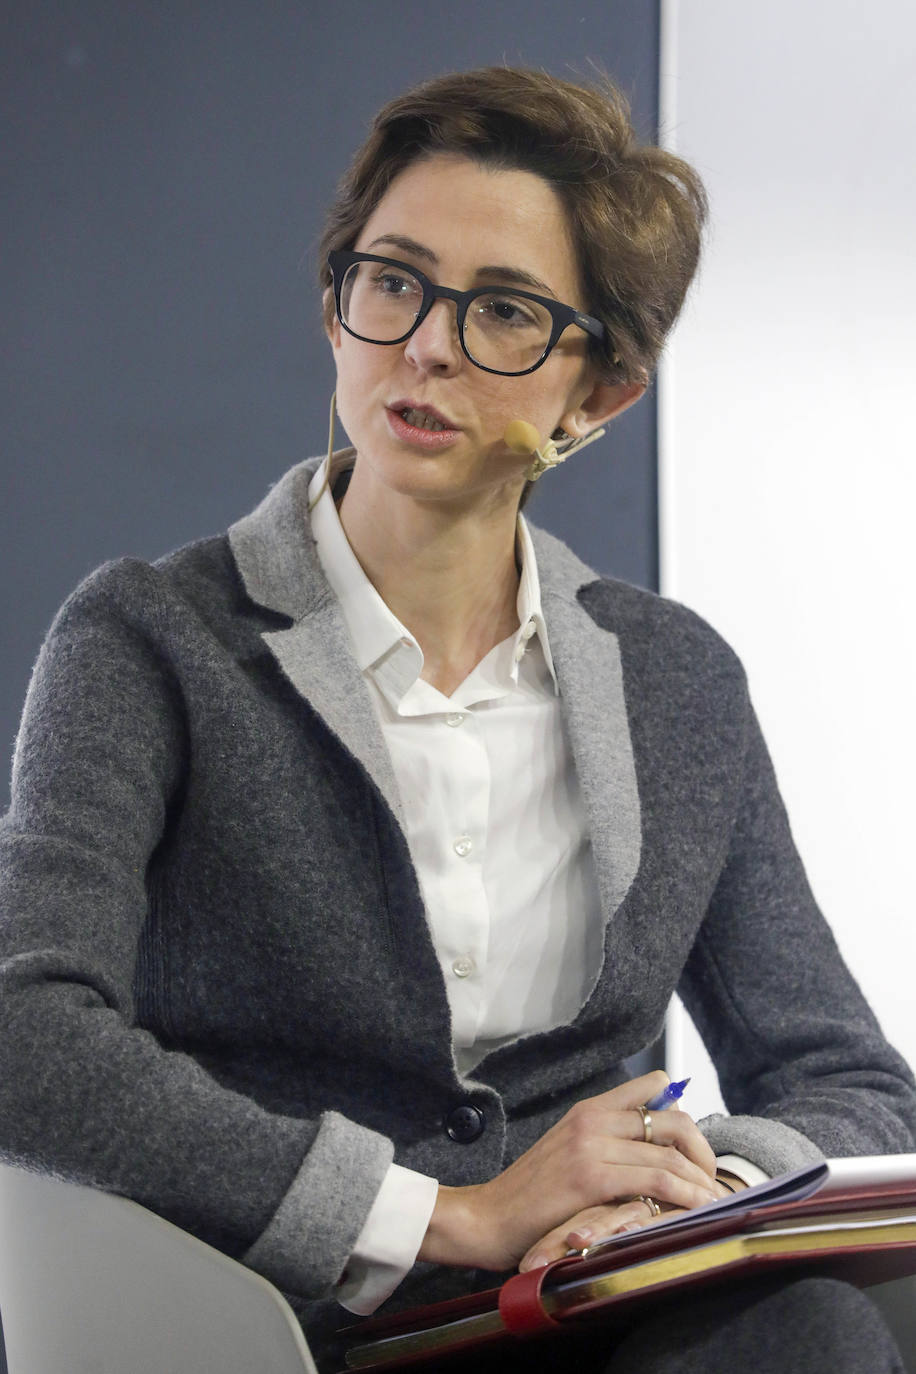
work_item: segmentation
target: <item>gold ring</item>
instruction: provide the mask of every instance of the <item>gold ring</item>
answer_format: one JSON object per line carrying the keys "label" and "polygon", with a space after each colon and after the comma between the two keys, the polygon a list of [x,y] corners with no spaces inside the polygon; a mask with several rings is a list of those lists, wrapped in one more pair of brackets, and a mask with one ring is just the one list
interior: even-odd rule
{"label": "gold ring", "polygon": [[643,1202],[647,1206],[653,1219],[661,1214],[661,1208],[656,1199],[646,1195],[638,1195],[631,1200]]}
{"label": "gold ring", "polygon": [[640,1115],[643,1123],[644,1140],[647,1144],[652,1142],[652,1118],[650,1113],[645,1105],[639,1105],[636,1109]]}

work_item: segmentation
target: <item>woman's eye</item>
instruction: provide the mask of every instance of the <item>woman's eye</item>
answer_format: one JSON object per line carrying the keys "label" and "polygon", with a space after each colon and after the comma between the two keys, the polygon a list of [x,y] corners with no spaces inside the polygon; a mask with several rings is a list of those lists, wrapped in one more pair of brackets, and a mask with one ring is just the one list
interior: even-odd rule
{"label": "woman's eye", "polygon": [[387,271],[377,275],[374,279],[377,289],[383,294],[393,296],[404,296],[417,294],[418,285],[415,279],[395,272]]}
{"label": "woman's eye", "polygon": [[494,325],[515,328],[523,328],[537,323],[534,317],[523,301],[516,297],[497,295],[478,298],[474,306],[482,319]]}

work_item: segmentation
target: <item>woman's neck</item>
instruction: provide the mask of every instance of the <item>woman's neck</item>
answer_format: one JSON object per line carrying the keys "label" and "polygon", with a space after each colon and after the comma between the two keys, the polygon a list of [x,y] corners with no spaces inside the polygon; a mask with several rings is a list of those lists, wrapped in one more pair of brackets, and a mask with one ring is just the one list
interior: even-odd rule
{"label": "woman's neck", "polygon": [[343,528],[361,566],[387,605],[418,641],[424,657],[422,677],[448,697],[483,657],[518,627],[517,600],[519,574],[516,562],[517,493],[506,492],[501,499],[488,495],[486,507],[469,499],[458,509],[446,502],[421,500],[395,493],[383,502],[369,500],[357,466],[339,509]]}

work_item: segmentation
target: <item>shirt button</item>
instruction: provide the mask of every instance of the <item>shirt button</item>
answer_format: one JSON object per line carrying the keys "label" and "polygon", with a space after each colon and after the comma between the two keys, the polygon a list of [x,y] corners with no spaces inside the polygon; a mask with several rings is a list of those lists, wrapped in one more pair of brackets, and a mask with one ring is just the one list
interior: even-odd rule
{"label": "shirt button", "polygon": [[529,620],[523,628],[521,633],[524,640],[527,641],[531,639],[535,634],[537,629],[535,620]]}
{"label": "shirt button", "polygon": [[480,1137],[485,1128],[485,1118],[482,1110],[470,1104],[466,1104],[452,1109],[445,1118],[445,1129],[449,1138],[458,1143],[471,1143]]}
{"label": "shirt button", "polygon": [[473,842],[469,836],[464,835],[457,838],[453,845],[454,852],[460,857],[465,857],[471,853],[473,846]]}
{"label": "shirt button", "polygon": [[465,714],[458,712],[449,714],[446,718],[446,724],[450,727],[457,727],[463,724],[466,718]]}
{"label": "shirt button", "polygon": [[527,646],[526,643],[520,641],[516,645],[514,651],[514,660],[519,663],[525,654]]}
{"label": "shirt button", "polygon": [[402,646],[408,648],[412,647],[413,641],[408,637],[402,636],[399,641]]}
{"label": "shirt button", "polygon": [[459,978],[466,978],[474,972],[476,967],[475,962],[470,956],[458,956],[453,962],[451,967],[454,974]]}

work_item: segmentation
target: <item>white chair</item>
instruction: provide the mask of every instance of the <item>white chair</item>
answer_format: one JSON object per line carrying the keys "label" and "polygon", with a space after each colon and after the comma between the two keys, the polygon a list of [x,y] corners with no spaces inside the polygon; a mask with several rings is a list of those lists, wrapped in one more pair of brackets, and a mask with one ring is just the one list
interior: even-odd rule
{"label": "white chair", "polygon": [[135,1203],[97,1191],[0,1165],[0,1308],[10,1374],[318,1374],[301,1329],[288,1303],[268,1281]]}

